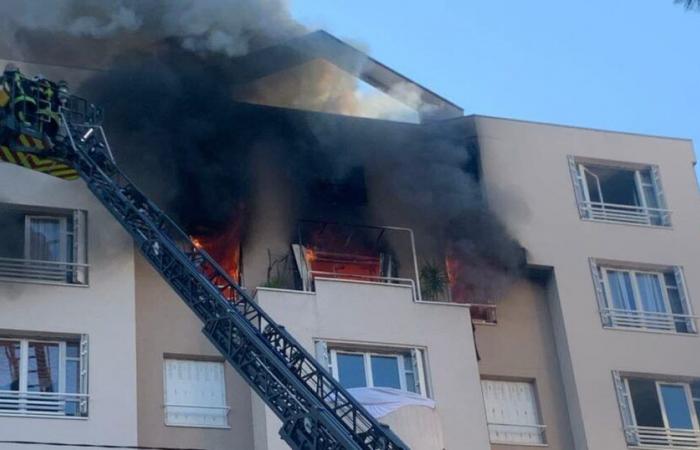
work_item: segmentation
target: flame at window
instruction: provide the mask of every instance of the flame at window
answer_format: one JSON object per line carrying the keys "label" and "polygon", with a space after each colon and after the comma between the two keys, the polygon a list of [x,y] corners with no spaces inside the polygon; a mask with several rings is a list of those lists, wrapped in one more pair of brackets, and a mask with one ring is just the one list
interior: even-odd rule
{"label": "flame at window", "polygon": [[233,220],[223,231],[216,234],[212,234],[200,235],[193,237],[192,241],[196,247],[204,249],[236,282],[240,283],[241,267],[241,254],[242,224],[241,220]]}

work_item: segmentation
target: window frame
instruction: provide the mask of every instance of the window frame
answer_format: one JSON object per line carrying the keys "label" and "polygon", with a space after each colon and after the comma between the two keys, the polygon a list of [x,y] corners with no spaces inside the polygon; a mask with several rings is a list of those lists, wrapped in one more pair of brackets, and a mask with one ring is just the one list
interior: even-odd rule
{"label": "window frame", "polygon": [[[690,383],[679,381],[670,381],[651,378],[654,382],[655,386],[655,390],[664,426],[661,428],[665,430],[673,430],[669,427],[667,412],[663,397],[661,393],[661,385],[680,386],[684,388],[685,399],[689,410],[691,420],[693,427],[691,431],[700,432],[700,423],[694,403],[694,399],[690,387]],[[628,406],[630,410],[632,425],[638,427],[634,402],[629,385],[629,379],[635,376],[623,376],[624,386],[626,390],[628,398]]]}
{"label": "window frame", "polygon": [[[16,226],[9,237],[15,237],[17,242],[11,252],[0,254],[0,282],[55,285],[78,287],[89,287],[89,281],[87,211],[83,209],[58,208],[0,202],[0,213],[8,212]],[[42,219],[53,221],[58,224],[59,232],[58,255],[55,259],[45,258],[41,259],[31,258],[32,246],[32,237],[31,228],[33,221]]]}
{"label": "window frame", "polygon": [[[642,296],[639,287],[639,283],[637,277],[638,274],[652,275],[656,277],[660,285],[665,310],[664,314],[672,315],[672,310],[667,291],[668,287],[665,280],[664,272],[648,270],[639,270],[631,268],[620,268],[612,266],[601,265],[600,269],[603,275],[603,281],[608,309],[623,309],[621,308],[616,308],[609,302],[612,302],[612,294],[608,272],[612,271],[626,273],[630,274],[630,279],[632,280],[633,298],[635,305],[634,311],[647,312],[643,307]],[[622,310],[628,311],[626,308]]]}
{"label": "window frame", "polygon": [[[358,344],[336,343],[316,339],[315,344],[316,358],[328,371],[335,380],[340,382],[339,376],[337,354],[347,354],[362,355],[365,372],[365,381],[368,388],[373,388],[373,379],[369,383],[367,373],[371,368],[371,356],[390,356],[398,358],[398,367],[401,390],[427,398],[431,398],[431,391],[428,385],[427,355],[425,348],[415,347],[382,347]],[[410,372],[413,377],[415,386],[413,390],[409,390],[407,376]],[[411,364],[407,365],[406,358],[410,358]]]}
{"label": "window frame", "polygon": [[[653,164],[630,163],[583,158],[568,155],[569,169],[572,180],[577,207],[580,219],[606,223],[667,228],[671,227],[670,211],[666,201],[666,197],[661,183],[658,166]],[[589,169],[596,166],[617,170],[632,172],[634,180],[634,189],[637,205],[626,205],[606,202],[597,176]],[[591,198],[591,193],[588,186],[588,179],[586,173],[591,174],[595,179],[600,197],[600,202],[594,202]],[[638,217],[632,215],[625,220],[620,217],[626,209],[633,211],[636,207],[644,213]],[[651,207],[646,196],[645,187],[652,188],[657,207]],[[605,215],[600,217],[601,210],[604,214],[606,205],[610,206],[612,216]],[[643,172],[648,172],[648,182],[644,182]],[[600,212],[592,205],[596,203],[600,204]],[[593,213],[597,211],[599,218]]]}
{"label": "window frame", "polygon": [[363,363],[366,387],[372,388],[384,386],[374,386],[374,376],[372,366],[372,357],[388,357],[395,358],[397,362],[397,367],[399,378],[400,390],[407,391],[406,380],[405,355],[396,353],[381,353],[369,351],[365,352],[359,351],[351,351],[339,349],[331,349],[331,360],[332,374],[335,379],[340,381],[339,374],[338,358],[338,353],[350,355],[359,355],[363,356]]}
{"label": "window frame", "polygon": [[[604,260],[589,258],[589,263],[596,297],[603,327],[608,329],[672,334],[688,336],[698,336],[697,319],[684,277],[682,266],[657,266],[649,264]],[[648,311],[642,308],[642,297],[640,293],[636,274],[654,275],[659,281],[665,312]],[[609,278],[609,271],[624,272],[629,274],[635,309],[618,308],[614,306]],[[675,291],[677,295],[672,302],[669,291]],[[664,326],[663,320],[670,322],[669,326]],[[674,310],[674,305],[680,308],[680,312]],[[671,277],[673,284],[667,281],[667,277]],[[634,317],[625,317],[626,313],[630,314]]]}
{"label": "window frame", "polygon": [[[87,419],[89,398],[88,385],[88,374],[87,335],[81,335],[75,338],[69,337],[54,337],[56,338],[25,336],[8,336],[2,335],[0,341],[19,342],[19,380],[18,391],[0,391],[4,393],[15,393],[18,397],[18,407],[15,411],[8,409],[0,409],[0,416],[10,416],[76,419]],[[23,402],[19,396],[23,395],[42,395],[40,391],[29,391],[29,343],[50,344],[57,344],[59,352],[58,357],[58,369],[57,392],[49,393],[61,396],[76,396],[78,407],[75,415],[68,415],[65,411],[65,406],[63,413],[49,413],[45,411],[32,411],[27,409],[27,405],[20,406]],[[66,392],[67,368],[69,360],[78,362],[78,392]],[[72,357],[68,356],[67,347],[69,342],[77,345],[78,351],[78,356]]]}

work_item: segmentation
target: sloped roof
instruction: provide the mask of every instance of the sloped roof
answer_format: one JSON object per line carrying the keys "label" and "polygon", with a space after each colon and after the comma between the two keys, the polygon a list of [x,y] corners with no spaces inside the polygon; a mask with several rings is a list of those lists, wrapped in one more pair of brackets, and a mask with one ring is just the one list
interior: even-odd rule
{"label": "sloped roof", "polygon": [[253,81],[298,65],[320,58],[351,74],[402,103],[415,108],[416,93],[423,107],[417,111],[422,121],[439,120],[463,116],[462,108],[392,69],[350,45],[323,30],[319,30],[249,54],[238,59],[241,64],[237,64],[236,81],[242,83]]}

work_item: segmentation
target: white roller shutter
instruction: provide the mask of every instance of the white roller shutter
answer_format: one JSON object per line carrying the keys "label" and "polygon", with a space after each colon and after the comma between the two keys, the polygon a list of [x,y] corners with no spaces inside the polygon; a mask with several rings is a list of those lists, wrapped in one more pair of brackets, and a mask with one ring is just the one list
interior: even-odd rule
{"label": "white roller shutter", "polygon": [[543,444],[544,440],[540,424],[538,409],[533,384],[528,382],[520,382],[488,380],[481,381],[491,442],[497,442],[528,444]]}
{"label": "white roller shutter", "polygon": [[166,359],[164,368],[166,425],[210,427],[228,427],[224,372],[224,364],[220,362],[198,361],[175,359]]}

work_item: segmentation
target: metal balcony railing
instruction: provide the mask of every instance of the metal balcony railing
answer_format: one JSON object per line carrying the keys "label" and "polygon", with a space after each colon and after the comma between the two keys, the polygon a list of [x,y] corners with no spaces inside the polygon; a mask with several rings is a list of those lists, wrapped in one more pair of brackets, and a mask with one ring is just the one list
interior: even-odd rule
{"label": "metal balcony railing", "polygon": [[588,218],[594,220],[617,222],[641,225],[666,226],[670,226],[670,218],[671,212],[666,209],[645,207],[641,206],[587,201],[581,203]]}
{"label": "metal balcony railing", "polygon": [[677,314],[658,312],[652,312],[611,308],[606,308],[601,311],[603,323],[615,328],[633,328],[672,332],[691,333],[697,333],[697,316],[684,314]]}
{"label": "metal balcony railing", "polygon": [[511,444],[515,443],[528,444],[546,444],[545,436],[546,426],[534,424],[516,424],[494,423],[489,422],[488,425],[489,434],[491,443],[504,443]]}
{"label": "metal balcony railing", "polygon": [[42,415],[61,416],[86,417],[88,409],[88,394],[66,393],[27,392],[0,390],[0,415],[4,414],[17,415]]}
{"label": "metal balcony railing", "polygon": [[0,280],[60,284],[83,285],[87,285],[89,265],[85,264],[67,262],[47,261],[0,257]]}
{"label": "metal balcony railing", "polygon": [[630,443],[635,446],[642,447],[668,449],[684,449],[689,450],[696,449],[700,449],[700,430],[676,429],[638,426],[636,427],[630,427],[626,429]]}

